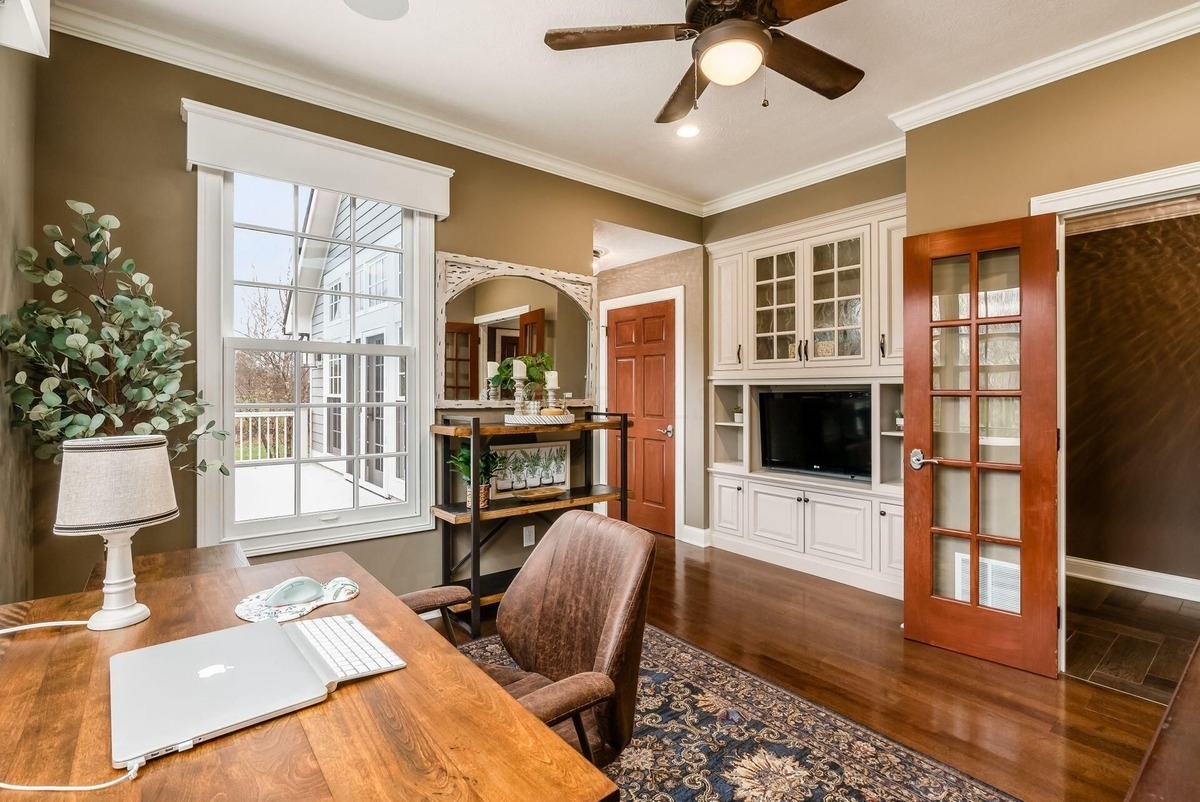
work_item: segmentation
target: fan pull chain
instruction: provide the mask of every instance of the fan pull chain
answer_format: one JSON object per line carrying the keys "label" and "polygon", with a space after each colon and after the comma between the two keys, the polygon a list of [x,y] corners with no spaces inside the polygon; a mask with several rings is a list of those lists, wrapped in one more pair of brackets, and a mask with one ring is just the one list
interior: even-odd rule
{"label": "fan pull chain", "polygon": [[765,71],[763,71],[763,97],[761,105],[764,108],[769,107],[769,101],[767,95],[767,77]]}
{"label": "fan pull chain", "polygon": [[693,54],[693,77],[694,81],[693,110],[698,110],[698,98],[699,94],[698,83],[699,68],[697,55]]}

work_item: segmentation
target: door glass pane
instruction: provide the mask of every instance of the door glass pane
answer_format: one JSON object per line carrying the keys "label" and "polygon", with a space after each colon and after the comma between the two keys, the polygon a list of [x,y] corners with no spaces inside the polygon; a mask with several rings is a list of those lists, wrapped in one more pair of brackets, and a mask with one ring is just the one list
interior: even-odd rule
{"label": "door glass pane", "polygon": [[1020,483],[1021,473],[1014,471],[979,470],[979,533],[1020,539]]}
{"label": "door glass pane", "polygon": [[986,317],[1015,316],[1020,314],[1019,265],[1019,248],[1010,248],[1002,250],[980,253],[978,257],[978,317]]}
{"label": "door glass pane", "polygon": [[835,293],[835,281],[834,274],[830,273],[814,275],[812,280],[814,300],[825,300],[834,297]]}
{"label": "door glass pane", "polygon": [[936,390],[964,390],[970,388],[970,328],[965,326],[937,327],[932,330],[932,360],[931,387]]}
{"label": "door glass pane", "polygon": [[814,328],[832,328],[835,324],[835,306],[834,302],[827,302],[814,305]]}
{"label": "door glass pane", "polygon": [[810,356],[814,358],[826,358],[835,356],[835,332],[831,331],[825,331],[821,332],[814,332],[813,345],[813,349]]}
{"label": "door glass pane", "polygon": [[781,335],[776,337],[776,354],[781,358],[794,359],[796,356],[794,341],[794,335]]}
{"label": "door glass pane", "polygon": [[838,354],[841,356],[854,356],[861,355],[861,331],[857,328],[853,329],[840,330],[838,333]]}
{"label": "door glass pane", "polygon": [[838,271],[838,287],[839,293],[842,297],[860,294],[861,288],[861,271],[857,268]]}
{"label": "door glass pane", "polygon": [[787,252],[778,255],[776,258],[776,277],[781,279],[795,276],[795,252]]}
{"label": "door glass pane", "polygon": [[795,281],[790,279],[778,282],[777,291],[777,303],[781,305],[791,304],[795,304]]}
{"label": "door glass pane", "polygon": [[756,281],[761,282],[770,280],[774,278],[774,261],[772,257],[764,257],[756,260]]}
{"label": "door glass pane", "polygon": [[979,605],[1020,614],[1021,608],[1020,600],[1021,588],[1020,548],[1013,545],[984,542],[980,542],[979,590]]}
{"label": "door glass pane", "polygon": [[774,359],[774,336],[767,336],[765,337],[758,337],[756,343],[756,358],[759,360]]}
{"label": "door glass pane", "polygon": [[939,466],[932,466],[933,473],[933,506],[932,525],[939,528],[970,531],[970,470],[966,468]]}
{"label": "door glass pane", "polygon": [[859,238],[856,237],[851,239],[840,241],[837,245],[837,261],[838,267],[843,267],[861,264],[861,243]]}
{"label": "door glass pane", "polygon": [[979,389],[998,390],[1020,389],[1020,323],[979,325]]}
{"label": "door glass pane", "polygon": [[970,257],[965,255],[936,259],[932,261],[932,321],[965,319],[970,316],[969,299]]}
{"label": "door glass pane", "polygon": [[1020,398],[988,397],[979,399],[979,460],[985,462],[1020,464]]}
{"label": "door glass pane", "polygon": [[776,331],[783,332],[790,332],[795,330],[795,309],[791,305],[777,310],[777,322]]}
{"label": "door glass pane", "polygon": [[854,299],[838,301],[838,327],[858,327],[861,323],[861,299]]}
{"label": "door glass pane", "polygon": [[943,535],[933,535],[933,595],[965,602],[971,601],[970,568],[970,540]]}
{"label": "door glass pane", "polygon": [[813,271],[819,271],[831,270],[834,266],[834,243],[827,244],[814,247],[812,251],[813,259]]}
{"label": "door glass pane", "polygon": [[772,306],[775,302],[774,297],[775,290],[774,285],[769,283],[758,286],[756,292],[756,304],[757,308],[764,308]]}
{"label": "door glass pane", "polygon": [[768,333],[773,331],[774,319],[774,315],[773,310],[761,310],[756,313],[756,333],[761,334]]}
{"label": "door glass pane", "polygon": [[934,397],[932,409],[933,431],[933,453],[934,457],[966,461],[970,459],[970,399],[962,397]]}

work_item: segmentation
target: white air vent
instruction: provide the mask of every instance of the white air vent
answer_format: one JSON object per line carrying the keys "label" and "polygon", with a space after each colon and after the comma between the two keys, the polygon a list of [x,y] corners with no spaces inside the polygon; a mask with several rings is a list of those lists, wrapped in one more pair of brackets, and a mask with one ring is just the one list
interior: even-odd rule
{"label": "white air vent", "polygon": [[[1015,613],[1020,613],[1020,565],[981,556],[979,563],[979,605]],[[955,563],[955,600],[969,602],[971,585],[970,555],[966,553],[957,553]]]}

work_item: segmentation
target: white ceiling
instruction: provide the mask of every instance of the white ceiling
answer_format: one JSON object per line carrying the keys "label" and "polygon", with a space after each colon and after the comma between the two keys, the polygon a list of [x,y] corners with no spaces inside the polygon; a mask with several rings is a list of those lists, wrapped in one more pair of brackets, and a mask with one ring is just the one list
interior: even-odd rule
{"label": "white ceiling", "polygon": [[[831,102],[767,70],[738,87],[711,86],[687,121],[701,126],[695,139],[677,138],[674,125],[655,125],[654,117],[690,64],[690,44],[667,41],[566,52],[553,52],[541,42],[547,28],[683,21],[684,0],[524,0],[414,0],[406,17],[385,23],[360,17],[338,0],[54,0],[53,26],[116,44],[140,37],[144,50],[179,52],[189,44],[202,48],[179,61],[234,77],[245,71],[279,87],[320,84],[323,97],[349,92],[354,106],[395,109],[422,123],[417,130],[443,125],[484,151],[513,154],[562,174],[599,176],[599,185],[621,185],[637,196],[657,198],[676,208],[695,210],[786,182],[787,178],[874,149],[882,158],[902,152],[902,134],[888,115],[1179,9],[1200,7],[1192,0],[851,0],[787,26],[786,31],[866,70],[866,79],[848,95]],[[765,84],[770,107],[760,107]]]}

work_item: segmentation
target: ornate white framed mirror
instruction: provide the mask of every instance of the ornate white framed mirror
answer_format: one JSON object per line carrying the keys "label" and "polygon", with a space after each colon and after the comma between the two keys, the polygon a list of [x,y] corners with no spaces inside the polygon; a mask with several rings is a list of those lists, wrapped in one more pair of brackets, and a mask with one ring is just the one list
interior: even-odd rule
{"label": "ornate white framed mirror", "polygon": [[436,315],[436,405],[440,408],[509,407],[511,400],[484,401],[488,362],[499,362],[507,357],[544,351],[553,356],[562,395],[569,406],[593,405],[598,365],[598,313],[595,277],[438,251],[436,261],[435,293]]}

